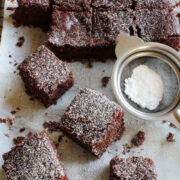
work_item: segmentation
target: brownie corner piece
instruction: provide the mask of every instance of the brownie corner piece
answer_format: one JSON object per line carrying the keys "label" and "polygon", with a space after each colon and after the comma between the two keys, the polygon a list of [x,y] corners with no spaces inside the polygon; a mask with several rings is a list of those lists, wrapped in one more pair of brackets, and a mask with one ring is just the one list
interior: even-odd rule
{"label": "brownie corner piece", "polygon": [[3,167],[7,180],[28,179],[36,179],[41,180],[50,179],[67,180],[67,177],[64,168],[64,166],[59,159],[57,152],[47,132],[43,131],[35,134],[30,134],[21,141],[21,143],[17,144],[8,152],[3,155],[4,162]]}
{"label": "brownie corner piece", "polygon": [[101,93],[92,89],[84,88],[80,90],[79,95],[76,95],[74,99],[70,105],[62,116],[61,120],[60,125],[61,130],[68,136],[78,143],[97,157],[100,158],[105,151],[108,146],[114,142],[120,139],[125,129],[124,124],[123,116],[124,114],[120,106],[113,102],[109,100],[106,96]]}
{"label": "brownie corner piece", "polygon": [[177,17],[176,17],[174,13],[168,10],[164,9],[165,10],[155,9],[140,9],[142,10],[137,10],[135,15],[136,19],[135,21],[137,29],[138,35],[141,38],[145,41],[157,41],[163,39],[168,39],[168,37],[177,36],[179,36],[180,34],[180,24]]}
{"label": "brownie corner piece", "polygon": [[114,51],[116,43],[117,36],[122,32],[127,33],[130,35],[134,35],[136,30],[133,22],[134,14],[132,10],[128,9],[127,9],[123,11],[110,10],[106,11],[100,11],[96,9],[93,13],[92,30],[91,46],[93,50],[94,56],[97,56],[101,58],[115,58],[115,51]]}
{"label": "brownie corner piece", "polygon": [[56,104],[58,98],[65,93],[68,89],[72,87],[74,82],[72,71],[69,70],[66,64],[55,56],[54,53],[49,50],[46,46],[42,45],[32,54],[27,57],[20,65],[18,68],[19,69],[19,73],[21,77],[24,82],[25,87],[28,93],[38,99],[47,107],[53,104]]}
{"label": "brownie corner piece", "polygon": [[60,10],[58,6],[53,6],[53,9],[51,17],[51,22],[50,31],[48,35],[48,41],[47,43],[50,48],[58,57],[63,58],[69,59],[76,58],[89,58],[90,54],[90,40],[92,25],[91,20],[92,16],[92,12],[90,11],[83,11],[79,12],[73,11],[64,11]]}
{"label": "brownie corner piece", "polygon": [[16,26],[23,25],[31,26],[40,27],[44,30],[46,30],[49,28],[50,10],[50,0],[18,0],[18,6],[15,11],[15,12],[12,16],[15,21],[16,22],[14,22]]}
{"label": "brownie corner piece", "polygon": [[146,180],[144,179],[151,180],[157,180],[157,175],[154,163],[151,158],[137,157],[131,157],[124,159],[126,158],[121,158],[117,156],[110,161],[110,180],[114,180],[129,179],[129,178],[135,180]]}

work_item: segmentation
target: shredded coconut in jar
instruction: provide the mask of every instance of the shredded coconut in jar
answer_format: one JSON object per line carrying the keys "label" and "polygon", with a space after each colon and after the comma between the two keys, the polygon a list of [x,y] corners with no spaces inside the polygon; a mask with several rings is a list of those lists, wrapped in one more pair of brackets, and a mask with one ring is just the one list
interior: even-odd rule
{"label": "shredded coconut in jar", "polygon": [[162,79],[159,74],[156,73],[156,72],[145,65],[140,65],[134,69],[133,72],[132,76],[129,78],[125,79],[125,93],[133,102],[137,103],[140,107],[150,109],[148,110],[152,110],[156,109],[163,97],[164,91],[164,87]]}

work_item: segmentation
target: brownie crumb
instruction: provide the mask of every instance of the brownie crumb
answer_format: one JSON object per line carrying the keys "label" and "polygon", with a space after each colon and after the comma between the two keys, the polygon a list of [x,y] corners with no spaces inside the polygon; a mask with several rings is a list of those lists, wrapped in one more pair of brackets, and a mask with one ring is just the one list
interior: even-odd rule
{"label": "brownie crumb", "polygon": [[10,137],[9,134],[4,134],[5,136],[9,138]]}
{"label": "brownie crumb", "polygon": [[127,153],[129,153],[132,147],[132,145],[124,144],[123,145],[123,149],[122,154],[125,155]]}
{"label": "brownie crumb", "polygon": [[13,56],[9,55],[9,59],[10,58]]}
{"label": "brownie crumb", "polygon": [[4,119],[0,118],[0,123],[8,123],[11,127],[13,124],[12,120],[8,118],[6,119]]}
{"label": "brownie crumb", "polygon": [[14,66],[17,66],[18,64],[19,63],[15,63]]}
{"label": "brownie crumb", "polygon": [[60,131],[60,127],[58,122],[54,122],[53,120],[53,122],[51,121],[49,122],[45,122],[43,125],[43,127],[49,131],[50,132]]}
{"label": "brownie crumb", "polygon": [[58,138],[58,141],[59,143],[62,142],[64,135],[60,135]]}
{"label": "brownie crumb", "polygon": [[24,45],[25,38],[22,36],[18,38],[18,43],[17,41],[16,46],[21,47],[22,47],[23,43]]}
{"label": "brownie crumb", "polygon": [[26,128],[22,128],[18,131],[21,133],[24,132]]}
{"label": "brownie crumb", "polygon": [[139,147],[139,146],[143,145],[143,144],[145,140],[145,133],[143,131],[139,131],[136,135],[131,141],[131,143],[135,146]]}
{"label": "brownie crumb", "polygon": [[24,137],[20,136],[15,138],[14,137],[13,142],[15,145],[20,144],[21,144],[21,143],[24,139]]}
{"label": "brownie crumb", "polygon": [[169,126],[175,128],[176,128],[176,125],[172,123],[170,123]]}
{"label": "brownie crumb", "polygon": [[16,110],[20,111],[21,110],[18,106],[16,109]]}
{"label": "brownie crumb", "polygon": [[107,85],[110,79],[111,78],[106,76],[102,78],[102,87],[104,87],[104,89]]}
{"label": "brownie crumb", "polygon": [[174,134],[170,132],[167,137],[167,141],[170,142],[176,142],[176,140],[174,138]]}
{"label": "brownie crumb", "polygon": [[17,8],[10,7],[6,7],[8,8],[5,10],[13,11]]}
{"label": "brownie crumb", "polygon": [[12,111],[11,112],[12,115],[16,114],[16,111],[14,110]]}
{"label": "brownie crumb", "polygon": [[164,123],[167,123],[167,121],[165,120],[161,121]]}

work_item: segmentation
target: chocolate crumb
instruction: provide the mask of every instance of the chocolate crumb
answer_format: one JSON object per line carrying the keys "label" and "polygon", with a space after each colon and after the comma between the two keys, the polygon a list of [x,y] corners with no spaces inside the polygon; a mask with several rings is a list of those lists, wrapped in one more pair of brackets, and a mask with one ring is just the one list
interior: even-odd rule
{"label": "chocolate crumb", "polygon": [[18,131],[21,133],[24,132],[26,128],[22,128]]}
{"label": "chocolate crumb", "polygon": [[127,153],[129,153],[132,147],[132,145],[124,144],[123,145],[123,149],[122,154],[125,155]]}
{"label": "chocolate crumb", "polygon": [[18,43],[17,41],[16,46],[21,47],[22,47],[23,43],[24,45],[25,38],[22,36],[18,38]]}
{"label": "chocolate crumb", "polygon": [[12,115],[16,114],[16,111],[14,110],[15,111],[11,111],[11,113]]}
{"label": "chocolate crumb", "polygon": [[55,147],[58,148],[59,147],[59,143],[58,142],[54,142]]}
{"label": "chocolate crumb", "polygon": [[11,127],[13,124],[12,120],[8,118],[6,119],[4,119],[0,118],[0,123],[8,123]]}
{"label": "chocolate crumb", "polygon": [[10,58],[13,56],[9,55],[9,59]]}
{"label": "chocolate crumb", "polygon": [[4,134],[5,136],[9,138],[10,137],[9,134]]}
{"label": "chocolate crumb", "polygon": [[60,127],[58,122],[54,122],[50,121],[51,122],[45,122],[43,125],[43,127],[49,131],[50,132],[60,131]]}
{"label": "chocolate crumb", "polygon": [[110,79],[111,78],[106,76],[102,78],[102,87],[104,87],[104,89],[107,85]]}
{"label": "chocolate crumb", "polygon": [[144,143],[145,139],[145,133],[143,131],[139,131],[136,135],[131,141],[131,143],[135,146],[139,147],[140,146]]}
{"label": "chocolate crumb", "polygon": [[18,64],[19,63],[15,63],[14,66],[17,66]]}
{"label": "chocolate crumb", "polygon": [[12,64],[11,60],[10,62],[9,60],[9,64]]}
{"label": "chocolate crumb", "polygon": [[165,120],[161,121],[164,123],[167,123],[167,121]]}
{"label": "chocolate crumb", "polygon": [[58,138],[58,141],[59,143],[62,142],[64,135],[60,135]]}
{"label": "chocolate crumb", "polygon": [[16,110],[20,111],[21,110],[18,106],[16,109]]}
{"label": "chocolate crumb", "polygon": [[24,137],[20,136],[18,137],[17,137],[13,139],[13,143],[16,145],[21,144],[21,143],[24,139]]}
{"label": "chocolate crumb", "polygon": [[170,127],[176,128],[176,125],[172,123],[168,124],[170,125]]}
{"label": "chocolate crumb", "polygon": [[170,132],[169,133],[166,140],[169,142],[176,142],[176,140],[174,138],[174,134]]}
{"label": "chocolate crumb", "polygon": [[17,8],[11,7],[7,7],[6,11],[7,10],[13,11]]}

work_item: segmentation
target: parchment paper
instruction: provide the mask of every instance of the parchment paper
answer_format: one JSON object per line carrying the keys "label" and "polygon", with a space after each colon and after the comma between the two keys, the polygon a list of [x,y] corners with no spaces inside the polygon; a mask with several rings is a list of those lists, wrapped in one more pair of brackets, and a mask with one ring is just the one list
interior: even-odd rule
{"label": "parchment paper", "polygon": [[[106,76],[110,76],[114,61],[110,60],[105,63],[97,62],[93,64],[93,68],[87,68],[87,65],[79,62],[69,63],[69,68],[73,71],[75,79],[75,84],[63,97],[59,99],[57,105],[49,107],[48,109],[44,108],[38,101],[31,101],[29,96],[25,92],[23,83],[19,76],[15,73],[17,66],[14,66],[17,60],[18,65],[24,58],[32,52],[47,39],[46,34],[37,28],[20,27],[16,28],[13,26],[11,18],[9,18],[10,11],[5,10],[5,14],[3,26],[2,39],[0,50],[0,118],[13,118],[13,126],[9,129],[8,124],[0,124],[0,180],[5,180],[4,173],[1,167],[3,163],[2,156],[3,153],[8,152],[13,145],[12,139],[17,136],[26,134],[30,131],[34,133],[43,129],[42,124],[46,121],[59,121],[62,114],[73,98],[77,93],[79,87],[87,87],[94,88],[102,92],[112,100],[115,100],[111,88],[110,82],[106,88],[102,88],[101,81],[102,77]],[[94,157],[78,145],[66,137],[65,136],[59,146],[58,151],[60,158],[64,164],[69,180],[109,180],[109,160],[116,155],[123,157],[136,156],[143,156],[152,158],[154,160],[157,170],[159,180],[180,180],[180,132],[179,130],[169,126],[169,123],[143,121],[136,119],[125,113],[125,122],[126,130],[121,140],[111,145],[100,159]],[[144,145],[138,148],[133,148],[130,153],[122,154],[123,149],[122,145],[126,143],[130,144],[131,137],[141,130],[145,131],[146,139]],[[176,143],[167,142],[166,138],[169,132],[175,133]],[[16,46],[17,41],[20,36],[24,36],[25,40],[24,45],[20,48]],[[14,6],[16,4],[7,0],[5,4],[5,8]],[[21,110],[14,115],[10,112],[16,109],[18,106]],[[58,138],[59,133],[54,133],[50,136],[55,140]],[[19,129],[23,127],[27,128],[23,133],[19,133]],[[8,138],[5,134],[9,134]],[[13,56],[10,59],[9,55]]]}

